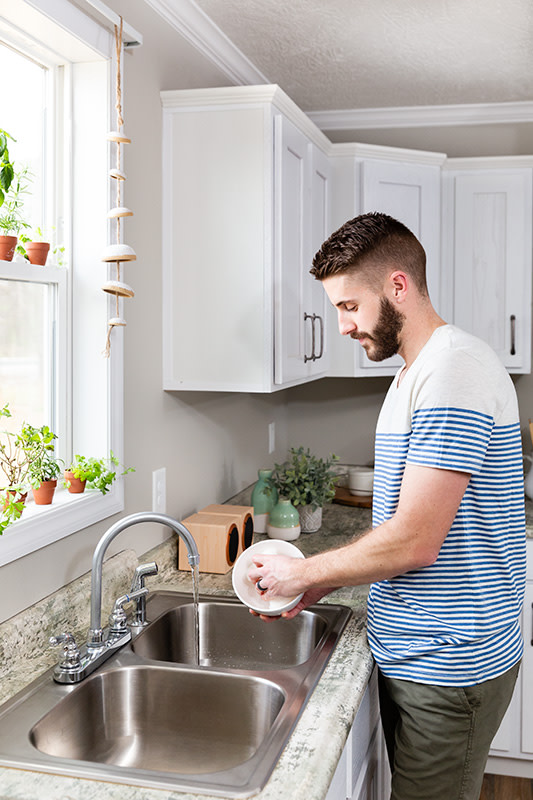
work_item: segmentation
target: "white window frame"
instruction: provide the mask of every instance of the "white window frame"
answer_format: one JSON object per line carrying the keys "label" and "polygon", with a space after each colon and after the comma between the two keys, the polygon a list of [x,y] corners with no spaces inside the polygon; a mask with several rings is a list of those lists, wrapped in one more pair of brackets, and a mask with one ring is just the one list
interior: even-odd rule
{"label": "white window frame", "polygon": [[[20,520],[9,526],[0,538],[0,567],[125,509],[123,479],[119,477],[105,496],[97,491],[87,491],[82,495],[71,495],[65,489],[57,491],[51,506],[37,506],[30,502]],[[108,60],[108,131],[112,127],[114,100],[114,73],[115,61],[112,25],[119,22],[118,16],[98,0],[87,0],[95,8],[97,20],[86,15],[68,0],[18,0],[44,13],[48,17]],[[18,262],[0,262],[0,277],[56,284],[60,302],[68,302],[69,310],[57,339],[59,350],[57,356],[63,374],[61,378],[62,401],[71,404],[71,417],[79,411],[73,408],[78,371],[72,365],[72,311],[74,300],[78,303],[84,300],[76,286],[76,273],[64,269],[35,267]],[[123,329],[114,328],[110,357],[105,362],[107,396],[105,400],[106,418],[95,423],[106,427],[107,452],[112,450],[122,464],[124,447],[123,420],[123,374],[124,370]],[[142,37],[130,26],[124,23],[124,40],[142,44]],[[114,316],[114,298],[102,295],[107,317]],[[64,228],[65,241],[69,241],[74,221],[67,211]],[[110,166],[110,148],[107,147],[107,163],[102,163],[102,171],[105,175]],[[71,174],[64,176],[66,188],[73,183]],[[72,451],[72,443],[68,432],[66,438],[69,455]],[[72,250],[75,270],[76,264],[76,243],[74,238]],[[64,83],[68,88],[72,76],[67,72]],[[107,242],[111,241],[110,223],[107,223]],[[94,418],[86,423],[87,431],[95,424]],[[25,29],[18,44],[27,39],[28,33]],[[105,327],[101,327],[102,349],[104,345]],[[10,21],[16,31],[16,19]],[[65,141],[70,141],[68,130]],[[105,200],[110,201],[109,191]],[[85,441],[91,436],[87,432]],[[78,446],[74,438],[74,448]]]}

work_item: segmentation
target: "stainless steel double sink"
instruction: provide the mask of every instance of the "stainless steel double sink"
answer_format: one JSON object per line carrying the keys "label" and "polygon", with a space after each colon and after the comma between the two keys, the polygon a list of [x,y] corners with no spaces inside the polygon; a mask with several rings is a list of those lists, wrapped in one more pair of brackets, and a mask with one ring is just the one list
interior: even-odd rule
{"label": "stainless steel double sink", "polygon": [[0,708],[0,765],[142,786],[234,797],[250,796],[264,787],[352,612],[343,606],[319,604],[291,619],[264,623],[233,598],[200,596],[200,666],[194,664],[194,608],[189,595],[158,590],[149,597],[147,611],[150,622],[134,639],[92,675],[76,685],[55,684],[50,670]]}

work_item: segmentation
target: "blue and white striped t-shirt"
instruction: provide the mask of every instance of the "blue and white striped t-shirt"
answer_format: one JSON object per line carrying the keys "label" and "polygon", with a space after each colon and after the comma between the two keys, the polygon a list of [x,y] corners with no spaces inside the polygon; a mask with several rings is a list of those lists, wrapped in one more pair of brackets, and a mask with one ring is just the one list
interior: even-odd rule
{"label": "blue and white striped t-shirt", "polygon": [[449,324],[437,328],[399,384],[396,377],[385,399],[377,424],[374,483],[373,526],[378,526],[395,514],[405,463],[467,472],[472,475],[453,523],[434,564],[371,585],[368,607],[368,638],[375,658],[385,676],[439,685],[472,685],[501,675],[522,657],[522,640],[519,621],[525,584],[525,525],[521,438],[516,394],[511,380],[498,358],[485,343]]}

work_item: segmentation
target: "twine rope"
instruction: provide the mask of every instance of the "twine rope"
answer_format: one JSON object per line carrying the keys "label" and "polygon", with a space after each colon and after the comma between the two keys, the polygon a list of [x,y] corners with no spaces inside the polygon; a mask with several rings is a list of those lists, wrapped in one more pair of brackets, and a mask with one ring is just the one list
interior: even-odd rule
{"label": "twine rope", "polygon": [[[116,94],[116,98],[115,105],[117,121],[117,131],[121,133],[124,123],[122,112],[121,62],[122,50],[123,18],[120,16],[120,26],[114,26],[115,51],[116,65],[116,78],[115,82]],[[111,335],[114,325],[108,324],[105,348],[103,354],[106,358],[110,356],[111,340]],[[116,204],[119,208],[122,204],[121,179],[116,178]],[[116,166],[117,170],[121,171],[121,142],[116,142]],[[120,244],[121,224],[120,217],[116,217],[116,243]],[[115,314],[118,319],[120,317],[119,300],[119,294],[115,293]],[[115,262],[116,274],[116,279],[120,282],[121,271],[120,270],[120,261]]]}

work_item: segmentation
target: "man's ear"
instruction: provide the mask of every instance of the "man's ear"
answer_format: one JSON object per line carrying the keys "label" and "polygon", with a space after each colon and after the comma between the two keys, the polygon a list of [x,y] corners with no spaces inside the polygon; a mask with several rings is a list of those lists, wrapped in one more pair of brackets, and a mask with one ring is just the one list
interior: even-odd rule
{"label": "man's ear", "polygon": [[388,284],[389,282],[389,289],[392,299],[399,303],[403,303],[406,298],[409,286],[409,279],[406,273],[400,270],[396,270],[389,275]]}

